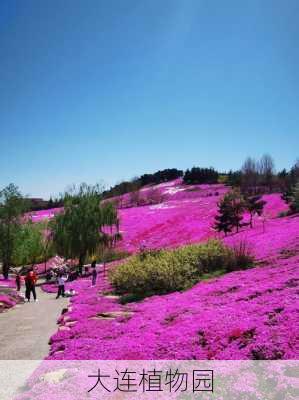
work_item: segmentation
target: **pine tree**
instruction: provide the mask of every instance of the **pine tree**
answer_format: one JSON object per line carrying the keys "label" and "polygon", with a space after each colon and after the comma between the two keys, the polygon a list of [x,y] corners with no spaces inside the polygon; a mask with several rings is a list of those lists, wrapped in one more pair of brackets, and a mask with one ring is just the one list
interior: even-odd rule
{"label": "pine tree", "polygon": [[239,191],[235,190],[234,191],[227,193],[223,198],[218,205],[219,209],[218,214],[215,218],[216,221],[214,227],[219,232],[223,231],[226,235],[230,232],[235,228],[238,233],[241,226],[241,223],[243,219],[243,214],[245,205],[244,200]]}
{"label": "pine tree", "polygon": [[250,226],[252,229],[253,225],[253,218],[255,214],[259,216],[261,216],[263,212],[264,207],[266,203],[262,198],[261,196],[254,196],[246,198],[246,208],[248,211],[250,215]]}
{"label": "pine tree", "polygon": [[231,214],[231,209],[229,200],[227,196],[225,196],[220,202],[218,205],[219,209],[218,214],[215,218],[216,222],[215,223],[214,228],[219,232],[223,231],[225,234],[225,236],[232,231],[233,225],[232,227]]}

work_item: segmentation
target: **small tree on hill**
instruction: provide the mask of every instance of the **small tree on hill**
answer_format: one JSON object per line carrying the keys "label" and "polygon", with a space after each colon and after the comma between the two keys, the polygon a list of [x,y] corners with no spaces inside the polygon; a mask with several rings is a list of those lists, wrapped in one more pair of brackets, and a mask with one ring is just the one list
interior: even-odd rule
{"label": "small tree on hill", "polygon": [[246,198],[246,204],[245,206],[250,215],[250,226],[252,229],[253,225],[253,218],[255,214],[259,216],[261,216],[263,212],[264,207],[266,203],[262,198],[261,196],[254,196]]}
{"label": "small tree on hill", "polygon": [[243,198],[237,190],[227,193],[223,198],[218,205],[219,207],[219,214],[215,217],[216,221],[215,228],[218,232],[223,231],[227,236],[227,233],[231,232],[234,227],[238,233],[241,226],[241,222],[243,219],[243,214],[245,207],[245,203]]}
{"label": "small tree on hill", "polygon": [[228,235],[226,234],[231,232],[233,227],[231,217],[231,212],[230,201],[227,195],[220,201],[218,205],[219,209],[218,214],[215,218],[215,223],[214,228],[219,232],[223,231],[226,237]]}

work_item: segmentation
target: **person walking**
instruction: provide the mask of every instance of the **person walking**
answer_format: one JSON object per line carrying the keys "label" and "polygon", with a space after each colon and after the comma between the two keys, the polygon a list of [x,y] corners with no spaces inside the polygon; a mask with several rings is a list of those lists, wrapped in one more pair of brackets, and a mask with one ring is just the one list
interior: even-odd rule
{"label": "person walking", "polygon": [[27,301],[30,302],[31,293],[31,291],[35,302],[39,300],[37,300],[36,292],[36,288],[37,276],[33,270],[31,269],[27,274],[25,278],[26,294]]}
{"label": "person walking", "polygon": [[95,286],[96,282],[97,276],[96,261],[95,260],[91,263],[92,277],[92,286]]}
{"label": "person walking", "polygon": [[21,276],[19,272],[16,273],[16,277],[15,279],[17,291],[19,292],[21,288]]}
{"label": "person walking", "polygon": [[65,297],[65,282],[67,281],[68,277],[63,275],[64,274],[60,272],[58,275],[57,281],[58,285],[58,292],[56,298],[57,300],[62,294],[62,297]]}
{"label": "person walking", "polygon": [[79,262],[77,270],[78,270],[78,276],[82,277],[80,276],[82,276],[83,268],[83,264],[80,262]]}

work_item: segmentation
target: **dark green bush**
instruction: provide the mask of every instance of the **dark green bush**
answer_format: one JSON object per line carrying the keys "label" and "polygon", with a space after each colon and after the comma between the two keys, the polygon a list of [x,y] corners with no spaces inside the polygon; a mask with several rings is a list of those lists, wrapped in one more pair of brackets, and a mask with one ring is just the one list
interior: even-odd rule
{"label": "dark green bush", "polygon": [[119,266],[110,273],[110,279],[119,294],[134,295],[138,297],[144,297],[155,294],[163,294],[175,291],[185,290],[191,287],[200,280],[203,275],[212,274],[220,270],[229,271],[237,269],[238,262],[240,264],[240,268],[244,268],[246,261],[242,256],[242,252],[238,252],[227,247],[221,242],[217,240],[211,240],[203,244],[187,246],[173,250],[168,250],[152,251],[131,257],[126,263]]}

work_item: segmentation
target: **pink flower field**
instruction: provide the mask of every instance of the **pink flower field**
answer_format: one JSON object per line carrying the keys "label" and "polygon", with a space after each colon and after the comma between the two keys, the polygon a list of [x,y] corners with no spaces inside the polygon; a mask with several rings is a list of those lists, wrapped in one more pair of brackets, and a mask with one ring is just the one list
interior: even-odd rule
{"label": "pink flower field", "polygon": [[60,326],[59,331],[51,337],[51,351],[49,359],[271,359],[293,359],[299,355],[298,340],[298,269],[299,255],[293,257],[277,259],[275,263],[252,270],[231,273],[209,282],[202,282],[186,292],[152,297],[139,303],[122,306],[112,297],[102,293],[110,289],[108,283],[101,278],[96,288],[90,288],[90,279],[83,279],[71,285],[80,293],[72,299],[70,310],[59,319]]}
{"label": "pink flower field", "polygon": [[[186,292],[152,297],[138,303],[132,303],[122,306],[111,293],[113,289],[100,273],[96,287],[91,287],[90,277],[66,284],[77,291],[77,295],[71,299],[70,310],[59,319],[59,331],[52,336],[49,359],[229,359],[293,359],[299,356],[299,339],[298,335],[299,317],[298,310],[299,216],[277,218],[278,213],[287,209],[279,194],[264,195],[267,202],[263,217],[255,219],[253,229],[246,227],[238,234],[233,234],[224,239],[227,244],[232,246],[245,239],[261,264],[254,269],[230,273],[216,279],[201,282]],[[185,187],[176,181],[158,186],[168,196],[163,203],[156,205],[121,209],[121,229],[123,236],[121,247],[134,252],[143,244],[150,248],[173,247],[202,241],[217,236],[212,227],[219,198],[227,189],[222,185]],[[44,286],[45,291],[55,292],[55,286]]]}
{"label": "pink flower field", "polygon": [[[183,185],[179,179],[140,190],[144,196],[153,189],[159,191],[163,199],[162,203],[137,207],[119,209],[120,223],[120,231],[124,239],[119,243],[119,247],[129,252],[137,252],[142,244],[153,249],[164,248],[172,248],[183,245],[200,242],[212,237],[219,236],[213,228],[214,218],[217,213],[217,205],[222,195],[229,190],[225,185]],[[267,203],[264,210],[264,220],[256,218],[254,222],[255,228],[250,231],[246,229],[241,236],[255,238],[256,236],[263,237],[263,224],[268,235],[272,229],[279,230],[279,225],[285,222],[284,218],[276,219],[279,212],[287,210],[287,206],[281,199],[279,193],[262,196]],[[40,221],[44,219],[51,218],[57,213],[62,212],[61,207],[56,209],[39,211],[32,214],[33,221]],[[255,246],[257,253],[263,250]],[[125,203],[128,195],[124,195]],[[286,243],[288,235],[284,235]],[[290,226],[294,224],[287,222]],[[229,242],[235,240],[230,238]]]}
{"label": "pink flower field", "polygon": [[[232,272],[220,277],[200,282],[187,291],[149,297],[139,302],[122,305],[102,271],[99,275],[96,286],[91,286],[91,278],[82,278],[66,284],[66,289],[74,289],[77,294],[70,299],[68,310],[58,318],[58,329],[50,339],[50,351],[48,356],[31,378],[28,391],[17,400],[27,400],[35,397],[41,400],[57,397],[57,393],[66,394],[62,386],[46,389],[40,377],[49,371],[58,370],[65,365],[60,361],[71,360],[296,360],[299,356],[299,301],[299,215],[278,217],[289,208],[277,193],[262,196],[266,203],[262,216],[253,218],[253,228],[244,225],[239,232],[225,236],[216,232],[213,227],[219,200],[230,189],[223,185],[199,185],[185,186],[180,179],[140,190],[144,199],[153,189],[160,193],[162,201],[137,207],[129,207],[130,202],[129,195],[123,195],[123,208],[119,209],[121,240],[118,244],[119,249],[134,254],[142,247],[149,249],[172,248],[205,241],[211,238],[218,238],[232,248],[244,241],[255,256],[256,267],[248,270]],[[63,209],[54,209],[35,213],[29,216],[36,222],[52,218]],[[5,308],[14,307],[16,299],[0,296],[0,302]],[[56,296],[57,286],[52,284],[44,284],[42,289],[52,296]],[[62,259],[56,256],[47,262],[47,270],[63,263]],[[73,384],[70,388],[75,394],[84,393],[83,387],[77,393],[77,386]],[[35,266],[40,274],[45,270],[44,263]],[[115,268],[124,260],[109,264],[108,268]],[[244,214],[244,222],[249,222],[249,215]],[[73,376],[78,379],[80,374],[77,369]]]}
{"label": "pink flower field", "polygon": [[[258,261],[256,268],[228,273],[220,277],[200,282],[185,292],[177,292],[166,295],[149,297],[143,301],[122,305],[102,270],[98,275],[97,284],[92,287],[90,277],[66,283],[66,289],[74,289],[76,294],[70,301],[67,311],[58,318],[58,331],[50,338],[50,351],[48,356],[29,379],[26,391],[18,396],[18,400],[69,398],[83,398],[87,391],[84,373],[86,365],[71,364],[78,360],[295,360],[299,357],[299,315],[298,310],[299,278],[299,215],[278,218],[278,213],[287,209],[279,194],[263,196],[267,203],[262,218],[255,218],[253,229],[243,227],[241,232],[224,237],[216,233],[212,228],[219,198],[228,189],[221,185],[185,187],[176,181],[158,186],[165,196],[161,204],[120,209],[122,238],[119,247],[134,253],[143,245],[149,248],[170,248],[203,241],[212,237],[220,238],[231,247],[245,239]],[[246,379],[238,370],[238,364],[227,365],[230,377],[235,370],[232,382],[238,391],[257,393],[261,390],[258,380],[261,368],[257,368],[256,375],[249,372]],[[68,370],[60,383],[45,383],[43,377]],[[43,289],[54,297],[57,290],[56,285],[44,284]],[[124,260],[109,264],[108,268],[115,268]],[[286,381],[284,377],[276,389],[284,388]],[[90,398],[98,398],[95,392]],[[238,394],[229,398],[241,398]],[[40,219],[45,218],[45,214],[41,214]]]}

